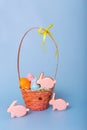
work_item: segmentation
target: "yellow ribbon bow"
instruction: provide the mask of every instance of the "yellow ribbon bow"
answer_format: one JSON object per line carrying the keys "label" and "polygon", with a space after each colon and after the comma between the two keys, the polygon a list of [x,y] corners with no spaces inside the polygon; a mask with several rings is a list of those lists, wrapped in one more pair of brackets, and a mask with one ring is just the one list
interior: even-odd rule
{"label": "yellow ribbon bow", "polygon": [[[42,45],[44,49],[44,51],[46,51],[45,42],[47,34],[55,41],[51,32],[48,31],[53,27],[53,24],[51,24],[46,28],[41,27],[38,29],[38,33],[42,35],[43,35],[42,44]],[[56,44],[56,50],[55,54],[57,57],[58,53],[58,48]]]}

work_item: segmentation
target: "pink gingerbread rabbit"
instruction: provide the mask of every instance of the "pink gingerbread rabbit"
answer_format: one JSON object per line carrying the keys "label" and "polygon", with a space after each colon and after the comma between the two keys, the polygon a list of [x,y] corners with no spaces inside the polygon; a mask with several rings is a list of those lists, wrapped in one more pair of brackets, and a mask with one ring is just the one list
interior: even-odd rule
{"label": "pink gingerbread rabbit", "polygon": [[30,109],[26,109],[24,106],[20,105],[15,104],[18,102],[16,100],[12,102],[12,103],[7,110],[7,112],[10,112],[11,114],[11,118],[17,117],[21,117],[25,115],[26,115],[29,110]]}
{"label": "pink gingerbread rabbit", "polygon": [[49,103],[51,105],[53,105],[53,110],[57,109],[58,110],[65,110],[69,105],[70,104],[62,99],[54,99],[55,97],[55,93],[53,93],[53,96]]}
{"label": "pink gingerbread rabbit", "polygon": [[44,76],[44,75],[43,71],[40,75],[39,79],[35,82],[41,86],[41,88],[45,88],[50,89],[48,88],[53,88],[56,82],[56,80],[55,80],[50,77]]}

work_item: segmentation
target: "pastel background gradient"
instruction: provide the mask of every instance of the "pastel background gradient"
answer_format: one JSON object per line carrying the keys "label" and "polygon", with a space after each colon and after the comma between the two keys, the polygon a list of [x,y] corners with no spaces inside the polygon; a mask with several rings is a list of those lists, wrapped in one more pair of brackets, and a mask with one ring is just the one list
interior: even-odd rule
{"label": "pastel background gradient", "polygon": [[[27,0],[0,0],[0,129],[3,130],[86,130],[87,128],[86,122],[87,118],[87,98],[86,94],[87,88],[87,42],[86,36],[87,36],[86,26],[87,22],[86,13],[87,9],[86,4],[87,4],[86,0]],[[58,111],[52,111],[52,107],[49,107],[47,110],[39,112],[32,112],[28,115],[22,118],[18,118],[10,119],[10,114],[6,112],[7,108],[13,100],[17,99],[19,104],[24,104],[19,88],[18,83],[18,79],[16,63],[17,57],[17,51],[19,43],[25,31],[34,26],[40,26],[47,27],[51,23],[54,25],[51,31],[55,38],[58,43],[59,51],[59,62],[57,79],[57,83],[55,87],[56,96],[59,98],[62,98],[69,102],[70,104],[69,108],[65,111],[60,112]],[[54,55],[55,48],[51,40],[47,36],[46,43],[46,53],[43,51],[41,43],[41,36],[37,34],[37,29],[29,34],[27,36],[22,47],[20,60],[21,64],[20,68],[21,70],[21,76],[26,76],[30,72],[37,76],[39,76],[40,71],[44,71],[45,75],[53,76],[55,71],[56,59]]]}

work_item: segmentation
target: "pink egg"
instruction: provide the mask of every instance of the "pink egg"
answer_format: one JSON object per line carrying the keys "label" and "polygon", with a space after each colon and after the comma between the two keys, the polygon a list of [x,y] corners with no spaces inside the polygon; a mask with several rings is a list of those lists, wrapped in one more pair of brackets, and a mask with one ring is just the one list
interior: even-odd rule
{"label": "pink egg", "polygon": [[30,82],[31,81],[35,78],[34,77],[30,72],[27,76],[27,78]]}

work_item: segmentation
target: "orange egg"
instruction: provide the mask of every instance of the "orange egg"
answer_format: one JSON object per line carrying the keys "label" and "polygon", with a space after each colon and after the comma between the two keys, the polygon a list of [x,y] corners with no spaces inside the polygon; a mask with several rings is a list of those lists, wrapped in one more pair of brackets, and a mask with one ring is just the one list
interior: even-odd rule
{"label": "orange egg", "polygon": [[24,89],[27,88],[25,89],[30,89],[31,82],[26,78],[20,78],[20,88]]}

